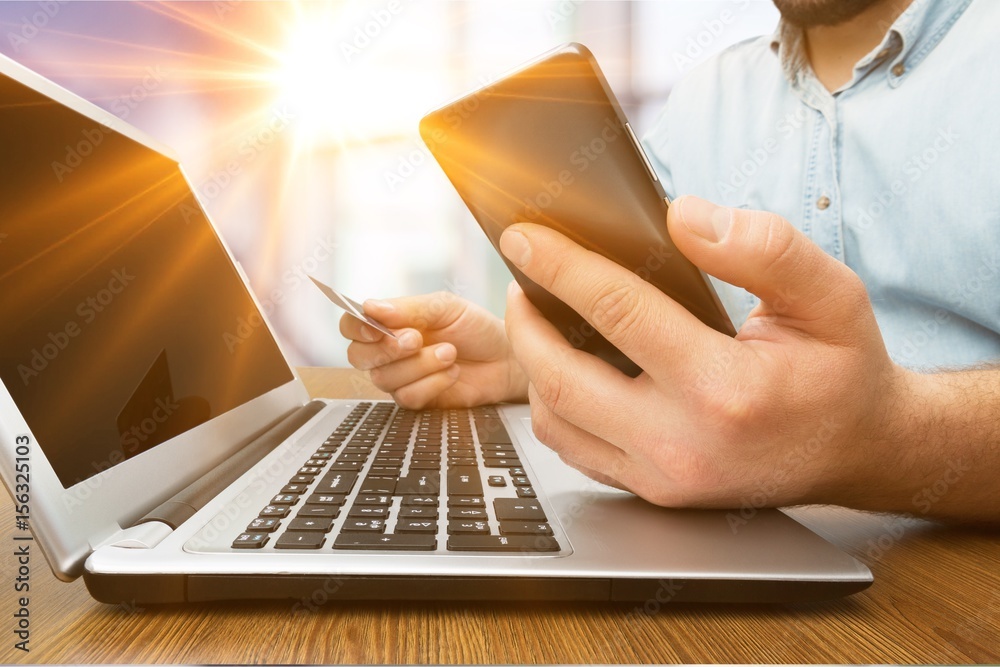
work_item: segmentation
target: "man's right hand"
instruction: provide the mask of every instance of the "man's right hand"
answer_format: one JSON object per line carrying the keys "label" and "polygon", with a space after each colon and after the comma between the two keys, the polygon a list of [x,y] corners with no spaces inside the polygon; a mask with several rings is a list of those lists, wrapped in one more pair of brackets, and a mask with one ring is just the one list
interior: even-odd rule
{"label": "man's right hand", "polygon": [[355,368],[368,371],[375,386],[390,393],[399,405],[410,409],[465,407],[508,401],[527,401],[527,379],[514,357],[506,335],[503,321],[484,309],[449,292],[381,301],[369,300],[364,303],[365,312],[393,330],[397,337],[391,338],[347,314],[340,321],[340,332],[353,342],[348,346],[348,359]]}

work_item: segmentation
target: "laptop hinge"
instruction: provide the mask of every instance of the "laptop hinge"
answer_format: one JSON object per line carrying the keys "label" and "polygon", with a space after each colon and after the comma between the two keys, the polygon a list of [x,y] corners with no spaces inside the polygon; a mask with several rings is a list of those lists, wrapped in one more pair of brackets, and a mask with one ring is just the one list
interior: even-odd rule
{"label": "laptop hinge", "polygon": [[326,407],[322,401],[311,401],[295,411],[207,474],[200,478],[134,523],[132,528],[151,522],[161,523],[174,530],[192,516],[219,493],[232,483]]}
{"label": "laptop hinge", "polygon": [[173,532],[170,526],[158,521],[150,521],[124,529],[114,536],[113,540],[105,545],[127,548],[150,549],[156,546],[164,539]]}

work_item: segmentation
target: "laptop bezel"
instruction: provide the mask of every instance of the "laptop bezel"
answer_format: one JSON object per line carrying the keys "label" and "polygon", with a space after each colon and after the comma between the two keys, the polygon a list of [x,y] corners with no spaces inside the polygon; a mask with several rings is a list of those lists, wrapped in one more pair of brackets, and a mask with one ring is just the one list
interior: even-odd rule
{"label": "laptop bezel", "polygon": [[30,436],[29,525],[57,578],[69,581],[80,575],[87,557],[153,508],[212,469],[280,419],[306,403],[310,397],[240,265],[217,228],[173,150],[115,116],[0,53],[0,72],[57,102],[175,162],[254,305],[263,325],[274,339],[293,379],[262,395],[148,451],[113,466],[68,488],[63,486],[2,381],[0,385],[0,474],[9,492],[16,489],[17,437]]}

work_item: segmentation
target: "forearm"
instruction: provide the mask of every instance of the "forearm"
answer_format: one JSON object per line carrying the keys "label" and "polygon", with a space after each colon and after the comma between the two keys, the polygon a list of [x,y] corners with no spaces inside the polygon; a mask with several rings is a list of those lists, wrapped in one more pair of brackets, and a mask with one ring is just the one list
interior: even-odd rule
{"label": "forearm", "polygon": [[881,433],[869,443],[868,465],[872,467],[867,489],[857,489],[863,509],[904,512],[920,516],[960,521],[1000,523],[1000,368],[929,374],[903,373],[903,389],[888,402],[890,412],[882,422]]}

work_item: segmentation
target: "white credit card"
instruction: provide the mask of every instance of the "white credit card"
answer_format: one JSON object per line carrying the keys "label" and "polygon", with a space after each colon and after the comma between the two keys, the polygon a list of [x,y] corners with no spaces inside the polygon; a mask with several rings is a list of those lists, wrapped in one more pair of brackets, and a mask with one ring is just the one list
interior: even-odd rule
{"label": "white credit card", "polygon": [[354,317],[375,329],[394,338],[397,336],[387,327],[373,318],[365,314],[362,305],[321,282],[312,276],[309,276],[313,282],[328,299]]}

